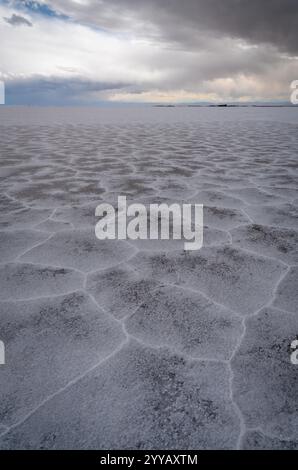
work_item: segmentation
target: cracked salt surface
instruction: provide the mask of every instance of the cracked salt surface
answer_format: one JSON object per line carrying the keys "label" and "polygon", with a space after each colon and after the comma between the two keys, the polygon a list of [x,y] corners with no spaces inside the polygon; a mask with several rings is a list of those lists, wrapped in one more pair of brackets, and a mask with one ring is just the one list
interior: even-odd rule
{"label": "cracked salt surface", "polygon": [[[46,109],[4,108],[0,110],[1,154],[0,183],[0,338],[6,346],[6,366],[0,366],[0,449],[102,448],[181,449],[298,449],[298,368],[290,362],[290,343],[298,334],[297,309],[298,258],[297,163],[297,109],[183,109],[57,109],[50,113]],[[144,203],[183,202],[204,204],[204,247],[198,252],[184,252],[181,243],[174,241],[98,241],[94,234],[96,204],[103,202],[115,203],[119,194],[131,201]]]}

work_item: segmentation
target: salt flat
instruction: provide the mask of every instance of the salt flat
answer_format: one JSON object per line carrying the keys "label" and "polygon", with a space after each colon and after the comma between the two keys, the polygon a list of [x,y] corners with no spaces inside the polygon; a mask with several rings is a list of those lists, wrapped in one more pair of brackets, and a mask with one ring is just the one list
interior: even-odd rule
{"label": "salt flat", "polygon": [[[0,338],[6,347],[6,364],[0,366],[0,449],[23,449],[95,448],[104,449],[258,449],[265,448],[298,449],[298,366],[290,362],[290,344],[298,335],[297,295],[298,273],[298,110],[293,108],[108,108],[104,109],[12,108],[0,108],[0,255]],[[204,245],[200,251],[184,252],[179,243],[163,241],[97,240],[94,233],[96,205],[104,201],[114,204],[118,195],[126,195],[129,200],[146,204],[161,202],[204,203]]]}

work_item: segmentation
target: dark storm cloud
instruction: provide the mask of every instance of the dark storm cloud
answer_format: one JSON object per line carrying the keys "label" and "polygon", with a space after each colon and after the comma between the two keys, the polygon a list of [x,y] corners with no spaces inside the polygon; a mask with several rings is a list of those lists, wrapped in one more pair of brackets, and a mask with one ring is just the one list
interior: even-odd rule
{"label": "dark storm cloud", "polygon": [[13,26],[21,26],[23,25],[31,27],[33,26],[31,22],[24,17],[19,15],[13,14],[12,15],[10,18],[4,17],[3,19],[8,23]]}
{"label": "dark storm cloud", "polygon": [[298,4],[297,0],[227,0],[223,1],[217,0],[202,1],[197,2],[201,9],[202,20],[211,29],[248,40],[254,43],[265,42],[271,43],[281,49],[293,52],[297,52],[298,48]]}
{"label": "dark storm cloud", "polygon": [[153,0],[105,0],[101,2],[94,0],[81,4],[72,0],[51,0],[50,2],[53,8],[60,10],[74,18],[104,27],[115,29],[135,30],[139,31],[144,30],[145,34],[153,27],[151,32],[163,37],[168,40],[195,47],[204,34],[208,36],[224,36],[241,39],[255,44],[264,43],[269,43],[286,52],[298,53],[298,0]]}
{"label": "dark storm cloud", "polygon": [[[254,44],[269,43],[283,50],[294,52],[298,51],[298,0],[189,0],[182,2],[178,0],[154,0],[150,2],[143,1],[145,9],[148,3],[155,4],[156,8],[152,15],[159,26],[171,38],[179,40],[189,40],[198,33],[208,32],[212,35],[222,35],[246,40]],[[158,10],[161,4],[162,16],[162,23],[158,19]],[[137,6],[138,1],[130,0],[129,4]]]}

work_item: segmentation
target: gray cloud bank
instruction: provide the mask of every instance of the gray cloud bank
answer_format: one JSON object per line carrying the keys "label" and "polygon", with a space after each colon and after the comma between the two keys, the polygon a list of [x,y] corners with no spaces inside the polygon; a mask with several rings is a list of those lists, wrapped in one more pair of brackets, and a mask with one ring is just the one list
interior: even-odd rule
{"label": "gray cloud bank", "polygon": [[201,41],[204,35],[215,37],[222,36],[242,39],[253,44],[268,43],[283,51],[296,54],[298,50],[298,0],[156,0],[105,0],[101,1],[91,0],[85,3],[81,3],[71,0],[50,0],[50,4],[56,9],[80,21],[84,21],[98,26],[120,30],[131,30],[158,35],[166,40],[173,41],[189,47],[196,45],[197,41]]}
{"label": "gray cloud bank", "polygon": [[89,105],[94,103],[94,94],[107,91],[120,89],[126,86],[126,84],[113,84],[87,80],[78,78],[66,79],[51,77],[47,78],[36,76],[29,79],[8,79],[6,82],[6,103],[10,105],[18,104],[25,105],[33,105],[37,104],[58,106],[60,105],[83,104]]}

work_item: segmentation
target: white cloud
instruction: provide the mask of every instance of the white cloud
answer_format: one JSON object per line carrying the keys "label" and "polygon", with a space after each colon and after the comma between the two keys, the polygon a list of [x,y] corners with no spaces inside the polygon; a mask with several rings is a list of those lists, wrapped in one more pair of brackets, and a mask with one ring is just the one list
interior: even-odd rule
{"label": "white cloud", "polygon": [[[152,52],[149,46],[145,43],[127,39],[122,39],[102,31],[97,31],[82,25],[56,19],[32,15],[31,20],[33,27],[15,30],[2,18],[10,14],[10,10],[2,6],[0,10],[0,36],[1,70],[2,74],[32,76],[37,74],[47,76],[66,76],[66,71],[75,70],[85,78],[114,82],[120,80],[132,82],[155,80],[160,73],[145,65],[146,56],[151,56]],[[137,70],[136,63],[143,57],[144,59]]]}

